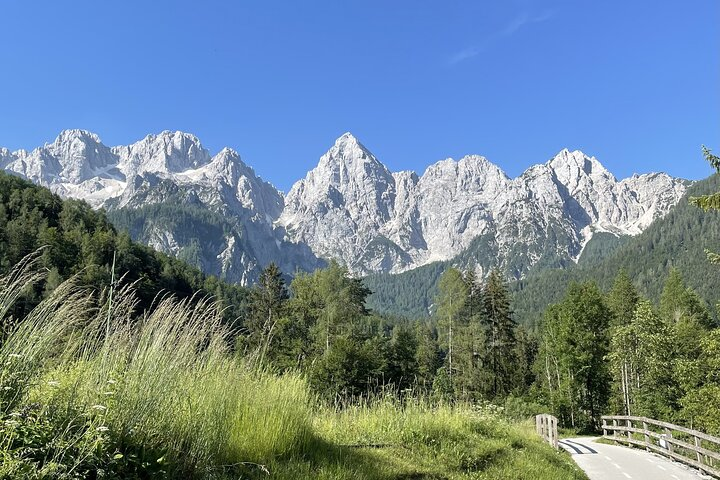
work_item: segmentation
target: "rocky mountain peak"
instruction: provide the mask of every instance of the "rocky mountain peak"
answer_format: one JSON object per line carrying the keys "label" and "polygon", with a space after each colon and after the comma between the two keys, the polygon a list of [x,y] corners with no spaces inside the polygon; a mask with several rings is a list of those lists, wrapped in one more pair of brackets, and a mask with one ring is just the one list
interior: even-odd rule
{"label": "rocky mountain peak", "polygon": [[178,173],[185,170],[197,168],[210,162],[211,158],[210,154],[202,145],[197,137],[191,134],[178,131],[172,132],[167,130],[155,135],[147,135],[144,139],[128,146],[115,147],[113,150],[121,157],[120,167],[127,177],[145,173]]}
{"label": "rocky mountain peak", "polygon": [[590,176],[612,176],[608,170],[593,156],[589,156],[579,150],[571,151],[565,148],[546,163],[549,168],[557,172],[575,172]]}
{"label": "rocky mountain peak", "polygon": [[[357,274],[404,271],[437,260],[470,258],[485,271],[498,265],[520,278],[534,264],[563,265],[576,259],[595,230],[624,235],[638,233],[671,209],[685,193],[687,182],[661,174],[637,175],[619,182],[595,158],[580,151],[564,149],[547,162],[531,167],[512,180],[497,166],[481,155],[468,155],[458,160],[450,158],[429,166],[421,177],[410,171],[393,173],[349,132],[340,136],[321,157],[317,165],[284,196],[260,177],[229,147],[211,156],[196,136],[178,131],[163,131],[126,146],[107,148],[96,134],[82,130],[66,130],[52,143],[29,152],[0,149],[0,167],[47,186],[63,196],[82,198],[97,207],[139,209],[150,204],[169,202],[180,209],[186,203],[204,208],[229,220],[235,230],[222,238],[201,239],[211,264],[222,263],[222,270],[212,266],[211,272],[226,272],[236,268],[240,279],[252,278],[270,259],[279,259],[288,272],[301,265],[316,266],[318,257],[338,260]],[[197,225],[168,226],[159,221],[145,229],[149,239],[171,235],[185,246],[204,229]]]}
{"label": "rocky mountain peak", "polygon": [[67,129],[62,131],[51,145],[58,147],[69,143],[80,142],[88,144],[98,144],[102,143],[100,138],[96,133],[81,129]]}
{"label": "rocky mountain peak", "polygon": [[382,175],[391,175],[386,167],[363,145],[349,132],[339,137],[334,144],[320,159],[317,169],[324,170],[331,170],[336,181],[342,182],[346,177],[344,174],[362,174],[363,171],[369,173],[373,171],[381,172]]}

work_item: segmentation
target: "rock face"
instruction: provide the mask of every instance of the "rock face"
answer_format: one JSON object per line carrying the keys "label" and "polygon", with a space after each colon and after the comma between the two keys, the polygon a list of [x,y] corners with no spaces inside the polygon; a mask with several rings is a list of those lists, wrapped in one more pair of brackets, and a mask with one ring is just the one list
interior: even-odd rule
{"label": "rock face", "polygon": [[359,275],[379,271],[400,272],[437,260],[448,260],[462,254],[474,264],[505,267],[512,276],[518,278],[550,252],[555,264],[576,260],[594,231],[607,231],[619,235],[635,235],[675,205],[685,192],[688,182],[661,174],[640,175],[619,182],[595,158],[578,151],[563,150],[547,163],[533,166],[513,180],[484,157],[472,155],[458,160],[446,159],[428,167],[421,178],[411,172],[392,173],[350,134],[344,134],[321,159],[317,167],[292,187],[285,200],[285,208],[279,221],[295,241],[307,243],[318,256],[340,259]]}
{"label": "rock face", "polygon": [[0,150],[0,167],[49,188],[62,196],[84,199],[94,206],[106,208],[115,223],[127,228],[134,238],[169,254],[181,257],[210,273],[234,282],[248,284],[255,280],[263,267],[274,260],[286,272],[315,269],[323,264],[305,244],[298,245],[288,241],[283,228],[274,224],[284,206],[282,194],[270,184],[264,181],[229,148],[212,157],[195,136],[180,132],[165,132],[149,136],[129,146],[106,147],[95,134],[80,130],[66,130],[52,143],[29,152]]}
{"label": "rock face", "polygon": [[227,148],[212,157],[195,136],[186,133],[164,131],[127,146],[106,147],[97,135],[81,130],[66,130],[54,142],[29,152],[0,149],[0,167],[48,187],[62,196],[84,199],[94,206],[107,208],[113,220],[130,231],[134,238],[193,263],[212,274],[245,284],[253,282],[263,267],[273,260],[286,272],[314,269],[329,259],[336,259],[356,274],[405,271],[433,261],[454,259],[483,271],[496,265],[518,279],[534,265],[562,265],[575,260],[595,231],[605,231],[620,235],[636,235],[676,204],[685,192],[688,182],[661,174],[646,174],[618,181],[593,157],[564,149],[545,164],[535,165],[513,180],[484,157],[473,155],[458,160],[448,159],[429,166],[420,178],[413,172],[392,172],[349,133],[342,135],[303,180],[297,181],[286,197],[254,173],[233,150]]}

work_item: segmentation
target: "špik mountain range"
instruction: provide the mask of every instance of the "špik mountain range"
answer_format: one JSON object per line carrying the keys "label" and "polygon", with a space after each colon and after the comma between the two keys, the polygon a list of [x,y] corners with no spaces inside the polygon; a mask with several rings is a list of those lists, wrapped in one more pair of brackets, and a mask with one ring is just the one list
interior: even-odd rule
{"label": "\u0161pik mountain range", "polygon": [[690,182],[660,173],[638,175],[618,181],[598,160],[579,151],[563,150],[544,164],[533,165],[514,180],[482,156],[470,155],[458,160],[446,159],[429,166],[421,176],[411,171],[392,172],[348,132],[340,137],[303,180],[298,181],[286,195],[256,175],[235,151],[227,148],[212,156],[192,134],[164,131],[127,146],[107,147],[96,134],[81,130],[65,130],[51,143],[30,151],[0,149],[0,168],[49,188],[62,196],[87,200],[92,206],[106,208],[115,224],[130,231],[132,237],[232,282],[250,284],[269,261],[275,261],[284,271],[311,270],[334,258],[358,275],[403,272],[436,261],[458,259],[482,273],[498,265],[512,278],[522,278],[535,267],[566,266],[575,262],[595,232],[608,232],[617,236],[636,235],[665,214],[683,197]]}

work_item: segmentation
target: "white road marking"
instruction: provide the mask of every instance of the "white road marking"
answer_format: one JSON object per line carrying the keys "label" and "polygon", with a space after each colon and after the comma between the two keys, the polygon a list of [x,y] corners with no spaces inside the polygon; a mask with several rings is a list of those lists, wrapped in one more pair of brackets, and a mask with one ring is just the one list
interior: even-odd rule
{"label": "white road marking", "polygon": [[624,472],[621,472],[625,477],[631,479],[632,477],[628,474]]}
{"label": "white road marking", "polygon": [[604,456],[605,459],[609,461],[613,461],[612,460],[610,457],[606,456]]}
{"label": "white road marking", "polygon": [[671,474],[672,477],[678,480],[679,480],[681,479],[677,476],[673,474]]}
{"label": "white road marking", "polygon": [[621,469],[621,468],[617,463],[613,463],[613,464],[616,468]]}
{"label": "white road marking", "polygon": [[650,458],[646,458],[646,460],[652,463],[656,463],[655,462],[654,460]]}
{"label": "white road marking", "polygon": [[664,467],[660,465],[656,465],[657,467],[663,470],[666,470],[666,468],[664,468]]}

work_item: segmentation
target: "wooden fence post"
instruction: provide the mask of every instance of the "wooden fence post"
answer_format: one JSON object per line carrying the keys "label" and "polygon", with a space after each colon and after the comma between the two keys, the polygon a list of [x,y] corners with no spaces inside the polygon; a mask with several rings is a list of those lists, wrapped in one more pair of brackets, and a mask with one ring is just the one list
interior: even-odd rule
{"label": "wooden fence post", "polygon": [[[613,419],[613,437],[617,437],[617,429],[618,423],[616,419]],[[616,439],[615,441],[617,443],[618,443]]]}
{"label": "wooden fence post", "polygon": [[650,451],[649,447],[650,443],[650,438],[648,434],[648,427],[647,422],[643,421],[644,438],[645,444],[645,449],[646,451]]}
{"label": "wooden fence post", "polygon": [[603,436],[607,436],[607,428],[606,430],[607,425],[606,420],[603,416],[602,421]]}

